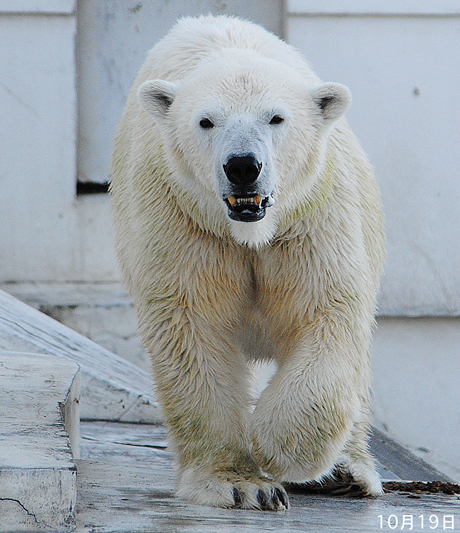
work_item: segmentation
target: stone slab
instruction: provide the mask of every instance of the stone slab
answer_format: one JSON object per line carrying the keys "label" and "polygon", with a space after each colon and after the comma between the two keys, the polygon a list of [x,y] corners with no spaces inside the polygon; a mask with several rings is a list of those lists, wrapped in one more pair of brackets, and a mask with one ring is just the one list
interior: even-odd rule
{"label": "stone slab", "polygon": [[80,334],[0,290],[0,349],[6,350],[31,352],[57,355],[77,363],[81,369],[82,396],[81,409],[81,418],[90,419],[135,422],[155,423],[163,419],[158,405],[154,398],[152,378],[147,372],[119,357]]}
{"label": "stone slab", "polygon": [[150,358],[143,348],[141,340],[137,330],[137,318],[133,303],[121,283],[112,282],[96,283],[24,282],[20,283],[6,283],[0,284],[1,289],[83,335],[112,352],[150,373]]}
{"label": "stone slab", "polygon": [[75,530],[76,510],[77,473],[73,453],[79,457],[79,418],[80,376],[78,366],[70,361],[53,356],[7,352],[0,352],[0,532],[58,531],[65,533]]}
{"label": "stone slab", "polygon": [[[406,480],[429,481],[435,481],[452,482],[452,479],[422,459],[414,455],[410,450],[396,442],[383,432],[373,427],[372,434],[370,440],[370,445],[373,452],[381,464],[385,465],[386,469],[395,475],[400,479]],[[382,476],[391,479],[395,479],[391,476]]]}

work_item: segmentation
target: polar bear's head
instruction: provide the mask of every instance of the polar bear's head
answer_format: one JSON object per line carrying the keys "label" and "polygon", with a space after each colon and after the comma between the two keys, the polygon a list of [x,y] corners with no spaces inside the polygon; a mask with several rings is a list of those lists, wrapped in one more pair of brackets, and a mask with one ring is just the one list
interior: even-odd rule
{"label": "polar bear's head", "polygon": [[166,158],[177,186],[192,196],[200,208],[207,211],[207,218],[220,224],[227,223],[236,242],[257,245],[268,242],[275,234],[281,217],[286,215],[286,210],[297,209],[299,202],[305,201],[319,174],[324,161],[325,141],[333,125],[347,110],[351,99],[349,91],[345,86],[335,83],[319,83],[313,86],[289,67],[250,51],[231,49],[219,53],[216,57],[203,60],[191,75],[178,83],[158,79],[144,82],[138,90],[138,98],[142,107],[153,116],[160,129]]}

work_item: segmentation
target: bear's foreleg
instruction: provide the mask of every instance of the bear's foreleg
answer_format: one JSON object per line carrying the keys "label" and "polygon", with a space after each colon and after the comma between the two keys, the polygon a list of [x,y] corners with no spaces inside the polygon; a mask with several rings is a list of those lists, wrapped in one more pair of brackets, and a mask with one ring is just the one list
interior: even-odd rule
{"label": "bear's foreleg", "polygon": [[249,380],[250,373],[242,354],[238,354],[225,331],[224,325],[210,321],[193,320],[186,308],[179,306],[173,310],[165,310],[152,322],[156,324],[155,332],[145,334],[146,344],[152,356],[157,393],[165,412],[170,429],[170,438],[178,459],[178,496],[194,503],[222,507],[240,507],[250,509],[276,510],[288,508],[288,500],[285,490],[280,484],[271,482],[264,476],[251,455],[248,421],[250,415]]}
{"label": "bear's foreleg", "polygon": [[255,458],[265,471],[279,481],[290,482],[302,482],[321,479],[332,471],[335,464],[339,463],[363,488],[363,493],[374,495],[381,492],[380,482],[367,447],[368,409],[366,399],[370,383],[368,348],[370,333],[370,325],[344,319],[332,312],[317,314],[315,321],[309,325],[301,343],[291,355],[281,360],[277,373],[259,399],[251,422]]}

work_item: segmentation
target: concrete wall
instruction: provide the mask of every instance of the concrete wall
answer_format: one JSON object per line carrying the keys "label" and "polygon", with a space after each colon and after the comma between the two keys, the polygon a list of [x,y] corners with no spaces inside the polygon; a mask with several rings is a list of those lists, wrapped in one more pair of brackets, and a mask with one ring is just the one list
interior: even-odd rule
{"label": "concrete wall", "polygon": [[[354,1],[328,2],[293,0],[288,2],[287,39],[304,53],[324,80],[342,82],[350,87],[354,100],[347,116],[375,167],[383,197],[387,224],[388,258],[380,303],[381,315],[458,315],[460,311],[460,212],[459,170],[460,166],[460,107],[457,102],[460,79],[460,61],[453,60],[460,51],[459,31],[460,23],[459,8],[443,11],[443,6],[455,2],[360,2]],[[341,6],[327,11],[322,8],[332,4]]]}
{"label": "concrete wall", "polygon": [[460,322],[458,318],[425,318],[381,317],[378,321],[378,330],[374,336],[373,349],[374,393],[373,407],[375,420],[378,427],[410,447],[415,453],[460,483],[460,401],[458,393],[460,369]]}
{"label": "concrete wall", "polygon": [[32,0],[0,1],[0,140],[2,147],[0,166],[0,225],[4,230],[0,239],[0,281],[111,281],[119,278],[113,252],[109,199],[104,195],[76,197],[76,180],[98,182],[107,182],[112,139],[131,83],[148,50],[163,35],[179,15],[206,12],[239,14],[263,24],[269,29],[281,34],[283,23],[286,39],[304,52],[323,79],[342,81],[349,85],[355,98],[348,117],[376,168],[384,199],[388,236],[388,260],[380,304],[381,314],[396,316],[458,316],[460,309],[460,222],[458,172],[460,165],[460,108],[457,104],[460,63],[451,59],[457,49],[460,18],[454,2],[379,2],[339,1],[289,0],[283,18],[280,1],[243,2],[189,1],[138,2],[82,0],[43,0],[38,9]]}
{"label": "concrete wall", "polygon": [[13,281],[34,280],[104,280],[118,277],[113,251],[108,198],[76,198],[77,106],[75,48],[77,22],[75,0],[10,1],[2,0],[0,4],[0,183],[0,258],[0,279]]}
{"label": "concrete wall", "polygon": [[120,278],[114,255],[110,202],[107,195],[76,196],[77,174],[80,181],[107,182],[112,140],[129,88],[148,51],[180,15],[206,13],[230,13],[253,19],[279,33],[281,26],[281,0],[255,2],[210,0],[143,2],[80,0],[0,0],[0,187],[0,258],[0,281],[114,281]]}
{"label": "concrete wall", "polygon": [[79,114],[78,163],[78,179],[82,181],[107,182],[113,136],[132,83],[150,48],[167,33],[178,17],[209,13],[218,14],[233,14],[258,22],[271,31],[280,34],[282,19],[281,0],[261,0],[253,1],[235,0],[223,2],[216,0],[184,0],[145,2],[127,2],[123,0],[104,2],[97,0],[79,1],[78,22]]}

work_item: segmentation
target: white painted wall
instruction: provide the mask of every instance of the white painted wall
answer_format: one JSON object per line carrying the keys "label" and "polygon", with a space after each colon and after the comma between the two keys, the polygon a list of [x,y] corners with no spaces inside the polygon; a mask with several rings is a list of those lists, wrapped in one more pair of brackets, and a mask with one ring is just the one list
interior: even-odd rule
{"label": "white painted wall", "polygon": [[[460,11],[458,2],[358,2],[354,1],[326,2],[297,0],[288,2],[287,39],[304,53],[324,80],[342,82],[350,87],[354,99],[347,117],[375,166],[383,196],[387,224],[388,258],[380,306],[383,315],[458,315],[460,311],[460,204],[460,107],[457,100],[460,87]],[[384,9],[385,17],[377,14]]]}
{"label": "white painted wall", "polygon": [[0,281],[112,281],[120,279],[114,252],[110,201],[107,195],[76,196],[76,180],[102,182],[107,180],[112,141],[130,86],[148,51],[180,15],[207,13],[230,13],[253,19],[279,33],[281,26],[281,0],[258,1],[230,0],[224,3],[219,0],[164,0],[156,2],[76,0],[0,0],[0,258]]}
{"label": "white painted wall", "polygon": [[74,222],[73,214],[75,163],[75,111],[76,97],[74,84],[75,74],[72,39],[75,33],[75,19],[71,16],[0,15],[0,96],[1,107],[0,138],[0,222],[1,232],[0,247],[2,279],[25,275],[37,275],[40,268],[47,264],[49,259],[47,252],[53,245],[56,249],[50,268],[50,275],[67,267],[71,260],[71,242],[62,240],[60,236],[63,232],[68,234]]}
{"label": "white painted wall", "polygon": [[0,279],[17,281],[30,280],[91,280],[110,279],[118,276],[111,241],[111,225],[107,198],[76,198],[76,157],[77,107],[75,48],[76,26],[75,1],[55,0],[8,2],[0,2],[0,258]]}
{"label": "white painted wall", "polygon": [[128,94],[138,70],[145,60],[147,51],[166,34],[178,17],[202,14],[232,14],[258,22],[271,31],[281,34],[282,13],[280,0],[258,0],[254,1],[234,0],[223,2],[219,0],[177,0],[156,2],[115,0],[104,2],[97,0],[87,0],[79,2],[78,23],[79,105],[78,179],[82,181],[107,182],[113,137]]}
{"label": "white painted wall", "polygon": [[[260,22],[273,31],[281,32],[281,2],[234,2],[223,3],[217,0],[153,2],[42,0],[38,9],[34,0],[0,0],[0,141],[3,147],[0,156],[0,224],[3,229],[0,240],[0,280],[112,281],[119,278],[113,251],[109,199],[105,197],[75,197],[75,180],[107,181],[112,139],[128,91],[147,50],[160,38],[180,14],[233,12]],[[460,107],[457,103],[460,75],[460,61],[452,60],[460,54],[460,10],[455,1],[376,1],[371,3],[354,0],[290,0],[284,23],[287,40],[303,51],[323,78],[348,83],[355,98],[348,117],[376,168],[384,198],[388,235],[388,261],[380,305],[383,315],[458,315],[460,310],[460,222],[458,172],[460,165]]]}
{"label": "white painted wall", "polygon": [[458,318],[400,318],[391,317],[378,319],[378,329],[374,337],[373,346],[374,396],[373,406],[375,419],[379,427],[401,442],[405,443],[418,455],[437,467],[441,471],[460,482],[460,411],[459,386],[460,364],[460,322]]}

